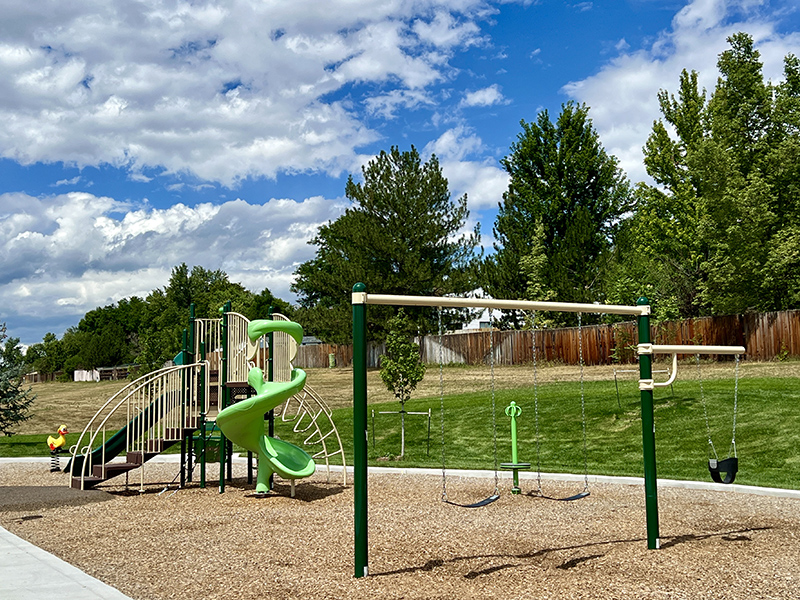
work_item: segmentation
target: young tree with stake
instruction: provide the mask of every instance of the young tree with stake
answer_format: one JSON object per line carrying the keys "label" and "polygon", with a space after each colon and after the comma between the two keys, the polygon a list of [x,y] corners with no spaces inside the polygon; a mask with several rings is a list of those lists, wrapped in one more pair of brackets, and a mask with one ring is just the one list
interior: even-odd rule
{"label": "young tree with stake", "polygon": [[389,331],[386,342],[387,354],[381,357],[381,377],[388,390],[392,392],[401,404],[401,446],[400,459],[405,455],[405,404],[410,398],[417,385],[424,377],[426,366],[420,362],[419,345],[413,342],[412,324],[401,308],[397,315],[388,321]]}

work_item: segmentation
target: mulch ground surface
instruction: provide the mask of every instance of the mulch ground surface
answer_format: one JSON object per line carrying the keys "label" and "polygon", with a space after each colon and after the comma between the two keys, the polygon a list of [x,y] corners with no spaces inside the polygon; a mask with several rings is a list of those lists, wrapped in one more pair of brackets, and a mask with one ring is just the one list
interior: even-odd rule
{"label": "mulch ground surface", "polygon": [[[353,488],[319,474],[298,483],[296,499],[289,498],[289,484],[279,480],[274,495],[257,498],[239,466],[223,495],[212,481],[205,490],[194,483],[181,490],[165,489],[175,475],[176,465],[160,464],[147,468],[144,494],[138,492],[138,481],[128,489],[112,480],[94,493],[66,488],[66,474],[52,473],[41,463],[13,463],[0,466],[0,525],[139,600],[184,599],[342,598],[373,599],[499,598],[732,599],[800,598],[800,500],[667,488],[659,490],[661,550],[647,550],[643,487],[595,484],[589,497],[569,503],[509,493],[510,481],[503,480],[500,500],[477,510],[442,504],[440,478],[394,474],[369,476],[369,578],[353,578]],[[493,480],[447,477],[448,499],[467,503],[492,493]],[[580,490],[581,484],[544,481],[548,495],[564,497]]]}

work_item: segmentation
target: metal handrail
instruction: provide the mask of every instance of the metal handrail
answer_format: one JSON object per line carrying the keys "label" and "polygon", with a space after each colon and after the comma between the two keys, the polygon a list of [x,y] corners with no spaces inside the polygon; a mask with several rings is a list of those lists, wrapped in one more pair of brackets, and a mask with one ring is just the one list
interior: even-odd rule
{"label": "metal handrail", "polygon": [[[90,432],[88,442],[81,452],[83,459],[80,476],[81,480],[81,489],[84,489],[86,474],[92,470],[91,457],[92,449],[101,430],[103,435],[103,475],[105,475],[105,434],[108,421],[124,403],[129,424],[136,417],[142,416],[146,410],[139,405],[151,406],[155,401],[150,394],[150,401],[141,402],[143,396],[142,391],[153,384],[158,386],[157,398],[175,394],[175,390],[164,390],[164,379],[182,372],[198,370],[207,365],[208,361],[201,361],[188,365],[181,365],[163,368],[145,375],[127,385],[108,400],[96,413],[84,429],[74,447],[76,451],[72,456],[70,479],[75,476],[75,460],[80,444],[87,432]],[[146,433],[161,425],[164,430],[170,428],[162,424],[181,403],[173,401],[169,410],[165,410],[167,403],[165,402],[155,407],[157,413],[161,408],[161,414],[154,418],[150,415],[148,427],[144,427],[144,423],[137,423],[133,432],[129,429],[126,438],[126,451],[130,453],[138,441],[142,452],[146,451],[143,438]],[[96,418],[118,397],[127,390],[127,392],[105,416],[94,430],[92,426]],[[192,385],[193,392],[191,403],[194,408],[198,410],[197,385]],[[208,388],[208,369],[206,369],[206,380],[202,385]],[[132,409],[137,413],[133,415]],[[131,399],[135,399],[133,405]]]}

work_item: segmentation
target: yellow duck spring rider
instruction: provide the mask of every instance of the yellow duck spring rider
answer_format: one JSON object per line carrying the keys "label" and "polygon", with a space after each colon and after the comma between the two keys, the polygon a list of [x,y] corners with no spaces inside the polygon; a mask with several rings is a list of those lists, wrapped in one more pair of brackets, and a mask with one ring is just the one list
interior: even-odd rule
{"label": "yellow duck spring rider", "polygon": [[62,452],[66,443],[65,435],[69,433],[66,425],[61,425],[57,432],[57,437],[49,436],[48,435],[47,442],[51,452],[51,472],[58,471],[60,470],[59,460],[57,455]]}

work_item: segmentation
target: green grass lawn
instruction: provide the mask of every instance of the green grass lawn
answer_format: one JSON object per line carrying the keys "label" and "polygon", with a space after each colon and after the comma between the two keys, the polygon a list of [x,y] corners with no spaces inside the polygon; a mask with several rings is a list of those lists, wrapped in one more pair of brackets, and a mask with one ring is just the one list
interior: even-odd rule
{"label": "green grass lawn", "polygon": [[[740,379],[736,437],[740,468],[736,483],[800,490],[800,378],[757,378]],[[584,460],[579,382],[541,384],[539,388],[539,450],[537,458],[533,389],[496,390],[497,462],[511,461],[510,420],[502,411],[513,400],[524,410],[518,420],[519,460],[530,462],[535,473],[538,459],[542,472],[584,473]],[[585,398],[588,471],[593,474],[643,476],[641,425],[638,390],[634,379],[622,385],[619,405],[613,380],[585,382]],[[704,412],[697,380],[687,379],[676,382],[673,396],[668,389],[657,389],[655,404],[657,465],[657,477],[710,481],[707,469],[708,447]],[[396,457],[400,449],[399,415],[376,415],[374,429],[368,412],[370,465],[442,468],[442,424],[439,397],[430,397],[411,400],[405,408],[410,411],[432,411],[429,456],[427,452],[427,416],[408,416],[406,422],[406,456],[400,461]],[[494,453],[491,396],[487,391],[445,396],[444,451],[447,468],[494,469]],[[720,458],[727,457],[732,433],[734,380],[730,379],[710,379],[703,383],[712,437]],[[47,434],[0,437],[0,456],[48,456]],[[343,407],[332,412],[342,438],[348,462],[352,466],[352,409]],[[399,410],[398,402],[369,405],[370,410]],[[279,427],[278,435],[299,445],[303,440]],[[68,446],[77,442],[77,434],[68,434]]]}
{"label": "green grass lawn", "polygon": [[[735,482],[752,485],[800,489],[800,379],[754,378],[740,381],[736,439],[740,469]],[[585,388],[586,436],[588,473],[627,476],[643,476],[642,437],[638,389],[635,382],[625,387],[619,406],[613,381],[586,382]],[[703,406],[697,381],[677,382],[672,396],[669,389],[656,391],[655,410],[658,477],[710,481],[707,466],[709,446]],[[539,462],[542,472],[584,473],[584,457],[579,383],[553,383],[539,386]],[[370,465],[442,468],[442,424],[439,398],[423,398],[407,403],[409,411],[432,411],[430,457],[427,453],[427,417],[411,416],[406,419],[406,456],[397,461],[400,447],[399,415],[376,415],[374,431],[368,414]],[[445,397],[444,452],[447,468],[494,469],[494,444],[490,393],[480,392]],[[496,391],[497,461],[511,461],[510,420],[502,411],[513,400],[524,410],[518,420],[518,460],[532,463],[532,470],[536,471],[537,453],[533,391],[517,389]],[[727,457],[732,435],[733,405],[733,380],[717,379],[703,383],[712,438],[720,458]],[[348,464],[352,464],[352,411],[340,409],[333,414],[347,450]],[[374,410],[398,410],[398,403],[369,405]]]}

